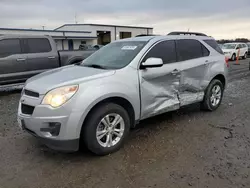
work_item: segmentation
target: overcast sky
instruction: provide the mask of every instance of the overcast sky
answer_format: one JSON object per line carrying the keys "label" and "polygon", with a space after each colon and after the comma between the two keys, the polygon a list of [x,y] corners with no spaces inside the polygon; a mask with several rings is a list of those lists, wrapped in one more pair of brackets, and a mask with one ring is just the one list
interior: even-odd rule
{"label": "overcast sky", "polygon": [[32,28],[41,29],[43,25],[47,29],[53,29],[67,23],[75,23],[75,13],[76,13],[78,23],[89,23],[112,24],[123,25],[146,26],[154,27],[154,33],[159,34],[166,34],[171,31],[176,30],[186,31],[189,29],[192,31],[203,32],[218,39],[225,38],[229,39],[239,37],[246,37],[250,38],[250,0],[162,0],[77,0],[0,0],[0,28]]}

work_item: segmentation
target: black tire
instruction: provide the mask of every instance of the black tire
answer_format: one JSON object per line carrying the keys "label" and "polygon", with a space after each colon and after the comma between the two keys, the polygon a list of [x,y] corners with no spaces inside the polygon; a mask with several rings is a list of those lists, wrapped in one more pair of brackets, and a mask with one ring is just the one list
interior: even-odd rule
{"label": "black tire", "polygon": [[[106,103],[94,109],[88,117],[85,124],[83,126],[82,138],[86,147],[92,152],[97,155],[103,156],[106,155],[110,154],[117,151],[118,150],[122,147],[129,133],[130,129],[130,118],[127,112],[124,108],[119,105],[112,103]],[[104,147],[99,144],[97,139],[96,137],[96,133],[99,122],[106,116],[106,115],[114,113],[115,113],[120,115],[123,119],[125,124],[124,131],[124,132],[120,140],[116,145],[109,147]]]}
{"label": "black tire", "polygon": [[234,53],[231,58],[232,61],[235,61],[236,59],[236,54]]}
{"label": "black tire", "polygon": [[[222,101],[224,91],[224,87],[221,81],[216,79],[214,79],[214,81],[213,79],[207,88],[205,92],[205,94],[203,102],[201,104],[201,109],[209,111],[215,111],[220,105]],[[215,86],[219,86],[221,90],[221,97],[219,102],[216,106],[212,105],[212,103],[210,99],[211,99],[212,94],[212,90]]]}
{"label": "black tire", "polygon": [[243,59],[247,59],[248,53],[246,52],[243,57]]}

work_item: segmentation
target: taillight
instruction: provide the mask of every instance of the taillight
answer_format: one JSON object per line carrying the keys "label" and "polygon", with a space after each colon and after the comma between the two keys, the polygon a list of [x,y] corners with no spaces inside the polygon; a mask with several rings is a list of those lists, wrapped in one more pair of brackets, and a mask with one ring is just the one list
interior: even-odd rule
{"label": "taillight", "polygon": [[225,62],[227,67],[229,67],[229,60],[226,56],[225,58]]}

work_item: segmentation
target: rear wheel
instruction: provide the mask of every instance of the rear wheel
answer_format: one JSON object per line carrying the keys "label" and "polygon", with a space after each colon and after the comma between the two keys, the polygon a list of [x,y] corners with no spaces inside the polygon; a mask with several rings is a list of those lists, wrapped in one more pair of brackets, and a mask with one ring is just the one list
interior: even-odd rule
{"label": "rear wheel", "polygon": [[248,52],[246,52],[243,57],[243,59],[247,59],[248,54],[246,53]]}
{"label": "rear wheel", "polygon": [[87,120],[87,121],[83,130],[84,131],[82,135],[84,140],[85,144],[90,151],[98,155],[106,155],[114,152],[120,149],[129,133],[130,127],[130,120],[129,116],[127,112],[124,108],[119,105],[111,103],[108,103],[98,107],[93,111],[91,113]]}
{"label": "rear wheel", "polygon": [[221,81],[216,79],[215,79],[211,81],[211,82],[206,90],[205,94],[204,99],[201,105],[202,109],[210,111],[213,111],[217,109],[220,105],[223,97],[224,87]]}

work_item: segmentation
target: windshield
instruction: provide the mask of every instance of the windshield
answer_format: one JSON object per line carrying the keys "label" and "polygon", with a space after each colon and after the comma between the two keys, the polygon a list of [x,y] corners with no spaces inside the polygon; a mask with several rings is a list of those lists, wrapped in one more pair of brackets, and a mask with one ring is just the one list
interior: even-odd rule
{"label": "windshield", "polygon": [[235,49],[236,45],[237,44],[225,44],[221,47],[224,49]]}
{"label": "windshield", "polygon": [[81,66],[86,66],[95,68],[110,69],[119,69],[124,67],[128,65],[135,57],[141,50],[145,45],[148,42],[144,41],[120,41],[122,42],[117,42],[111,43],[101,49],[90,56],[82,62]]}

